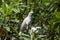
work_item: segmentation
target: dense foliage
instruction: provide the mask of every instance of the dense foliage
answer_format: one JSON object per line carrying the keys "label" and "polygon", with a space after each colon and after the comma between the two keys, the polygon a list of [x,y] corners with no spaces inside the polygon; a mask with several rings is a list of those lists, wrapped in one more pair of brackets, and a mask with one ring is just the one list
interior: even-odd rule
{"label": "dense foliage", "polygon": [[[15,40],[60,40],[60,0],[0,0],[0,34],[1,40],[5,39],[4,38],[4,37],[8,40],[12,40],[13,38],[11,37],[15,37]],[[30,26],[31,29],[29,29],[28,28],[28,33],[27,33],[23,31],[22,30],[22,34],[19,38],[18,32],[19,34],[21,24],[23,20],[28,14],[30,10],[33,10],[34,12],[32,16],[32,20],[29,26]],[[31,28],[35,28],[35,29],[33,29]],[[37,28],[38,26],[38,29],[36,29]]]}

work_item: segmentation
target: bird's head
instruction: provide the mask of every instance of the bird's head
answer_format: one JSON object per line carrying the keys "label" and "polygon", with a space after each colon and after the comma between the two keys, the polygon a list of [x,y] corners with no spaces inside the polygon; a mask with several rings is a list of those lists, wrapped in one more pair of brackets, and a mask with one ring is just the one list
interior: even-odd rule
{"label": "bird's head", "polygon": [[33,10],[31,10],[28,15],[28,16],[32,16],[33,12],[34,14]]}

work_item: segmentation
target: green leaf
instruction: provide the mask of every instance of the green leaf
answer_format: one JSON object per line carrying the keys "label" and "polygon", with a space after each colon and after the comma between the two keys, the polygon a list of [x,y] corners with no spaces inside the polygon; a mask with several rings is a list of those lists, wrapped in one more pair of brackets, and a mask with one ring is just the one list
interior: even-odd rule
{"label": "green leaf", "polygon": [[2,3],[2,8],[4,12],[4,14],[6,14],[8,10],[8,5],[6,3]]}
{"label": "green leaf", "polygon": [[60,18],[60,12],[55,12],[55,16],[58,18]]}
{"label": "green leaf", "polygon": [[10,27],[3,27],[8,31],[10,31]]}

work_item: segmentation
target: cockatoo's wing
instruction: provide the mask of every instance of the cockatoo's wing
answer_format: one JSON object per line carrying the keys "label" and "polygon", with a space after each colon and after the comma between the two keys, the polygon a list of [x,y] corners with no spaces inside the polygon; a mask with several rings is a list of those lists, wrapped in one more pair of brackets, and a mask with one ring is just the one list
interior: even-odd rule
{"label": "cockatoo's wing", "polygon": [[27,27],[30,23],[31,19],[29,16],[26,21]]}
{"label": "cockatoo's wing", "polygon": [[20,27],[21,30],[26,24],[25,20],[24,20],[21,25],[21,29]]}
{"label": "cockatoo's wing", "polygon": [[26,26],[24,25],[27,25],[28,26],[31,20],[30,17],[26,17],[23,21],[21,25],[21,29]]}

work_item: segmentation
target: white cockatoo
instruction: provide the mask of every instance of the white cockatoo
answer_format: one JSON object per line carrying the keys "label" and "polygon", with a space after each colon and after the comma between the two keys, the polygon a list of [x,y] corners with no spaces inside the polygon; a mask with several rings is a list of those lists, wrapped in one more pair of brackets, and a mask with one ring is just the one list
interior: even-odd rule
{"label": "white cockatoo", "polygon": [[[25,26],[26,28],[30,23],[33,12],[33,10],[31,10],[28,15],[23,21],[21,25],[20,31],[21,29],[22,31]],[[21,35],[21,32],[19,32],[19,35]],[[27,25],[27,26],[26,26],[26,25]]]}
{"label": "white cockatoo", "polygon": [[28,15],[23,21],[21,25],[21,29],[24,29],[22,28],[27,26],[24,25],[27,25],[28,26],[30,23],[33,12],[32,10],[31,10]]}

